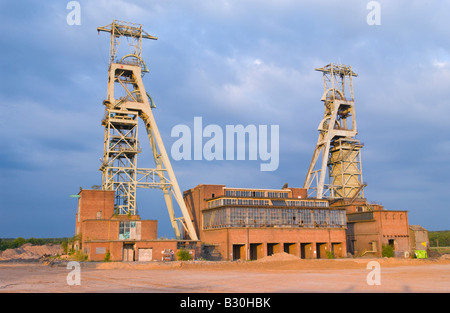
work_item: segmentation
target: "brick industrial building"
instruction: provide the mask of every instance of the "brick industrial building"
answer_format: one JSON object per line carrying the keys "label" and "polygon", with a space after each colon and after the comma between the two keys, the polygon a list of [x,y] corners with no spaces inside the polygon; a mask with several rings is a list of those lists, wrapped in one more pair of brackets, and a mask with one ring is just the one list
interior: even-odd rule
{"label": "brick industrial building", "polygon": [[214,254],[216,258],[230,260],[253,260],[279,252],[286,252],[302,258],[325,258],[330,253],[337,257],[346,256],[345,209],[329,207],[328,200],[306,199],[306,190],[301,188],[264,189],[229,188],[222,185],[199,185],[194,188],[184,192],[184,198],[193,218],[194,223],[203,247],[202,255]]}
{"label": "brick industrial building", "polygon": [[176,252],[181,248],[188,249],[195,259],[195,254],[197,241],[181,240],[163,240],[157,238],[157,220],[141,220],[139,215],[121,215],[116,213],[114,205],[115,197],[115,191],[91,190],[82,190],[79,194],[76,218],[75,241],[75,250],[80,251],[92,261],[104,261],[108,253],[111,261],[131,261],[172,260],[176,260]]}
{"label": "brick industrial building", "polygon": [[223,185],[200,185],[184,192],[184,198],[193,218],[194,223],[203,247],[202,254],[207,256],[211,254],[220,259],[233,260],[237,259],[254,260],[278,252],[286,252],[304,258],[346,257],[348,253],[358,256],[381,256],[382,245],[391,245],[398,256],[412,252],[410,245],[410,232],[407,211],[394,210],[386,210],[380,205],[367,203],[367,199],[341,200],[331,200],[307,198],[307,190],[302,188],[286,188],[274,190],[262,189],[229,188]]}
{"label": "brick industrial building", "polygon": [[330,201],[332,207],[336,207],[345,208],[347,221],[347,251],[353,255],[358,255],[362,256],[366,255],[377,256],[381,256],[381,250],[383,245],[390,245],[398,256],[403,255],[405,252],[410,253],[410,236],[407,211],[401,210],[385,210],[383,206],[378,204],[368,204],[367,199],[341,200]]}
{"label": "brick industrial building", "polygon": [[117,215],[114,209],[114,191],[92,190],[82,190],[79,194],[75,229],[76,239],[74,248],[86,254],[89,260],[103,261],[108,253],[112,261],[145,261],[169,259],[175,260],[177,251],[182,248],[187,249],[194,258],[199,257],[214,260],[254,260],[280,252],[285,252],[304,258],[346,257],[349,253],[356,256],[381,256],[381,246],[391,244],[398,257],[422,247],[420,244],[426,236],[421,236],[418,244],[410,242],[416,232],[409,226],[407,211],[386,210],[380,205],[371,204],[371,211],[362,209],[368,204],[366,199],[357,199],[352,202],[342,200],[332,201],[323,199],[307,198],[305,188],[262,189],[232,188],[221,185],[199,185],[189,190],[185,191],[183,195],[197,233],[200,240],[157,239],[157,220],[141,220],[139,215]]}

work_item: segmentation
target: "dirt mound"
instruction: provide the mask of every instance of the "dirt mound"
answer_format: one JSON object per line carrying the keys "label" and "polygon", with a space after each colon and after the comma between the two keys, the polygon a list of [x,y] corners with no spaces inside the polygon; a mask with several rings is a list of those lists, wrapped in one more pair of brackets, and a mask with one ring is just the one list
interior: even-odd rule
{"label": "dirt mound", "polygon": [[441,255],[439,259],[444,260],[450,260],[450,254],[445,254]]}
{"label": "dirt mound", "polygon": [[51,244],[45,245],[34,245],[27,243],[18,248],[12,249],[7,249],[0,253],[0,260],[27,260],[38,259],[44,256],[50,256],[64,253],[60,245]]}
{"label": "dirt mound", "polygon": [[257,262],[262,262],[281,261],[286,261],[297,260],[299,259],[297,256],[283,252],[281,253],[276,253],[270,256],[267,256],[263,258],[257,260]]}

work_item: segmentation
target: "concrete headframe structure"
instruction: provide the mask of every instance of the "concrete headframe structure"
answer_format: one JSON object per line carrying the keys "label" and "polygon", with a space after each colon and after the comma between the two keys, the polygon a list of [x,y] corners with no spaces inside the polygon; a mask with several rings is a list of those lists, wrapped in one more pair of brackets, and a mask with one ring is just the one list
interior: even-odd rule
{"label": "concrete headframe structure", "polygon": [[[102,190],[115,190],[115,214],[137,215],[136,192],[136,187],[162,189],[176,239],[184,239],[182,235],[187,234],[191,240],[198,240],[197,235],[185,203],[155,120],[152,110],[155,106],[152,99],[145,89],[142,78],[148,69],[142,57],[142,39],[158,39],[143,30],[141,25],[114,20],[112,24],[97,28],[98,32],[102,31],[111,33],[110,45],[109,70],[107,97],[104,101],[105,113],[102,124],[105,128],[103,164],[100,168],[102,172]],[[138,139],[138,122],[139,118],[144,122],[155,162],[155,168],[137,168],[137,156],[141,151]],[[124,37],[128,43],[127,55],[119,55],[120,42]],[[182,216],[177,218],[174,211],[173,197],[180,208]]]}
{"label": "concrete headframe structure", "polygon": [[352,78],[358,75],[352,71],[351,66],[331,64],[315,69],[323,73],[324,92],[321,99],[324,103],[324,115],[318,127],[319,136],[303,187],[308,189],[308,197],[336,199],[352,199],[364,197],[363,190],[365,185],[362,179],[361,156],[360,151],[363,146],[357,138],[357,128]]}

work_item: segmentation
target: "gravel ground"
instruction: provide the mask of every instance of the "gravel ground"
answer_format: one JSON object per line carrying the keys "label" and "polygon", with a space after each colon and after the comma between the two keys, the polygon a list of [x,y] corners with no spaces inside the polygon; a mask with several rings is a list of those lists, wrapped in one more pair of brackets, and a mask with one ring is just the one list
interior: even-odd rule
{"label": "gravel ground", "polygon": [[[45,293],[49,292],[68,293],[110,293],[114,292],[129,293],[149,292],[154,293],[258,293],[349,292],[355,293],[384,292],[414,293],[419,292],[446,293],[450,292],[450,262],[449,258],[431,259],[381,259],[294,260],[271,260],[244,262],[208,262],[204,261],[176,262],[123,263],[119,262],[101,263],[91,262],[79,263],[80,267],[67,267],[68,261],[55,261],[51,265],[38,262],[0,262],[0,293]],[[376,262],[379,267],[368,267],[369,262]],[[78,282],[75,278],[79,278],[79,284],[72,284]]]}

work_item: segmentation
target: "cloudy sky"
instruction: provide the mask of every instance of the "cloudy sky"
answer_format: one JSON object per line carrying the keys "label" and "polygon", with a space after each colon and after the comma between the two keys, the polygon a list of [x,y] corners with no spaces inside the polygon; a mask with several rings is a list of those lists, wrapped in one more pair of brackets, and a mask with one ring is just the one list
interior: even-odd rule
{"label": "cloudy sky", "polygon": [[[383,204],[388,209],[409,211],[409,224],[419,224],[430,230],[450,229],[450,213],[448,199],[450,165],[450,24],[448,20],[450,1],[380,0],[380,25],[368,25],[368,1],[231,0],[79,1],[81,26],[67,24],[68,1],[0,0],[1,49],[0,67],[3,73],[0,86],[0,129],[3,138],[0,153],[0,237],[58,237],[74,235],[76,203],[69,195],[78,193],[79,189],[101,184],[100,160],[102,156],[104,129],[100,124],[104,111],[102,103],[106,95],[109,40],[108,33],[97,34],[96,27],[110,24],[115,19],[143,24],[145,30],[160,39],[143,43],[143,56],[151,71],[143,80],[157,107],[154,113],[168,152],[176,140],[170,133],[176,125],[184,124],[193,129],[194,117],[202,117],[203,125],[279,125],[279,168],[271,172],[260,172],[260,161],[217,161],[171,160],[182,191],[200,184],[223,184],[232,187],[280,188],[286,184],[302,187],[318,136],[317,127],[323,114],[321,73],[313,70],[331,62],[350,65],[359,76],[354,79],[358,137],[365,145],[362,155],[364,181],[368,183],[365,194],[369,200]],[[159,220],[159,236],[174,236],[160,191],[138,190],[138,205],[142,218]],[[139,167],[153,167],[152,155],[141,124],[140,139],[143,151],[138,160]]]}

